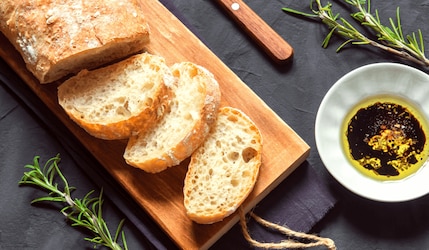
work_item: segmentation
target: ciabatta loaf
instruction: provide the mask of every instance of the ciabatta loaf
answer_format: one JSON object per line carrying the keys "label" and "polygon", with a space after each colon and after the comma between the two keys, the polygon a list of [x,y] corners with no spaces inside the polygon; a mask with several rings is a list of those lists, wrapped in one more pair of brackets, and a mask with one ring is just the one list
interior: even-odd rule
{"label": "ciabatta loaf", "polygon": [[176,63],[171,67],[172,73],[177,79],[177,86],[173,88],[173,93],[170,102],[169,109],[154,128],[131,137],[126,148],[124,155],[126,162],[130,165],[144,170],[151,173],[154,173],[162,171],[169,167],[177,165],[182,161],[191,155],[194,150],[204,141],[209,132],[211,127],[215,120],[220,100],[220,91],[219,86],[213,75],[205,69],[193,63],[188,62]]}
{"label": "ciabatta loaf", "polygon": [[13,0],[0,0],[0,30],[9,40],[20,53],[28,68],[41,83],[53,82],[71,73],[77,73],[82,69],[95,68],[117,59],[123,58],[142,50],[149,41],[149,28],[138,0],[126,0],[122,1],[110,0],[41,0],[35,1]]}
{"label": "ciabatta loaf", "polygon": [[169,96],[170,87],[175,84],[175,80],[163,57],[142,52],[127,59],[111,65],[91,71],[83,70],[77,75],[69,79],[59,86],[58,91],[59,103],[70,117],[90,134],[98,138],[110,140],[117,139],[124,139],[130,137],[132,132],[138,130],[143,130],[151,126],[163,115]]}
{"label": "ciabatta loaf", "polygon": [[228,107],[224,107],[220,109],[217,120],[208,137],[201,147],[196,150],[191,157],[191,159],[186,176],[184,186],[184,204],[188,217],[198,223],[205,224],[209,224],[220,221],[234,212],[240,206],[250,193],[255,185],[261,164],[262,140],[260,132],[251,119],[238,109]]}

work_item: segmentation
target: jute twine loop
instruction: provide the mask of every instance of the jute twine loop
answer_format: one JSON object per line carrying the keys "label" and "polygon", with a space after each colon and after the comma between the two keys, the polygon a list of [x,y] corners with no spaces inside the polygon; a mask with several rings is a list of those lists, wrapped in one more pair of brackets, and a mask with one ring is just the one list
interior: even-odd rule
{"label": "jute twine loop", "polygon": [[284,235],[287,236],[301,239],[310,241],[312,242],[305,243],[294,241],[289,239],[276,243],[264,242],[260,242],[254,239],[250,236],[249,231],[247,226],[246,215],[241,207],[239,208],[240,220],[240,224],[245,238],[252,246],[260,248],[273,249],[281,249],[288,248],[292,249],[301,248],[307,248],[319,246],[325,246],[331,250],[335,250],[336,248],[334,241],[332,239],[320,237],[315,235],[298,232],[292,230],[286,227],[275,224],[265,220],[251,212],[249,212],[250,216],[257,222],[263,226],[278,231]]}

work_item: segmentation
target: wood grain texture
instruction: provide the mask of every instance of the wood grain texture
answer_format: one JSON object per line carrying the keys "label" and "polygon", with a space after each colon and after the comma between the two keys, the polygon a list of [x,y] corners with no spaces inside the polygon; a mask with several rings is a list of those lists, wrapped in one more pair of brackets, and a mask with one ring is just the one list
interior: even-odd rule
{"label": "wood grain texture", "polygon": [[291,59],[293,55],[293,49],[290,45],[247,5],[241,0],[217,0],[219,3],[236,22],[257,42],[272,59],[278,63],[284,63]]}
{"label": "wood grain texture", "polygon": [[[173,15],[161,4],[155,0],[143,0],[142,4],[151,26],[151,42],[147,48],[148,52],[164,56],[169,64],[182,61],[189,61],[202,65],[211,71],[216,77],[221,87],[222,95],[222,104],[232,106],[243,110],[257,125],[262,132],[264,146],[260,174],[254,190],[243,205],[246,212],[253,207],[271,191],[305,160],[310,150],[308,145],[220,60]],[[68,118],[57,102],[57,87],[59,83],[54,83],[46,85],[40,84],[26,69],[22,59],[5,37],[0,34],[0,55],[30,87],[37,95],[96,158],[108,171],[129,193],[137,202],[182,249],[204,249],[209,247],[235,224],[238,220],[238,214],[234,214],[221,222],[210,225],[198,225],[187,218],[183,204],[183,182],[186,174],[188,160],[159,174],[149,174],[129,166],[124,161],[122,156],[126,145],[126,141],[105,141],[92,137]]]}

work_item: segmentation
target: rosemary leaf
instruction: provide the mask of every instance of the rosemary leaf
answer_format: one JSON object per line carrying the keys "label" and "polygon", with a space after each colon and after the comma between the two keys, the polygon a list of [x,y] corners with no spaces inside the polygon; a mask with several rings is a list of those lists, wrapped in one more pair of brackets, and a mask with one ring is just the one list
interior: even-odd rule
{"label": "rosemary leaf", "polygon": [[283,10],[288,12],[291,13],[304,16],[309,17],[319,17],[315,14],[311,14],[302,12],[292,9],[285,7],[284,6]]}
{"label": "rosemary leaf", "polygon": [[34,203],[45,201],[56,202],[63,202],[65,201],[64,198],[60,197],[54,197],[46,196],[48,197],[43,197],[37,198],[31,201],[32,205]]}
{"label": "rosemary leaf", "polygon": [[337,52],[340,50],[349,43],[353,43],[353,41],[354,40],[350,39],[344,42],[337,48]]}

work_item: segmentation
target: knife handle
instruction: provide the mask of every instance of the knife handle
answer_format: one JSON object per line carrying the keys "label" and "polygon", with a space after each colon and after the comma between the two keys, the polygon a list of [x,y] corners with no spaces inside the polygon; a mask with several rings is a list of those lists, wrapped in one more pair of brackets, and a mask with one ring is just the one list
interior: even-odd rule
{"label": "knife handle", "polygon": [[293,48],[277,33],[249,7],[241,0],[217,0],[227,11],[231,16],[264,50],[271,58],[278,62],[284,62],[288,60],[293,54]]}

